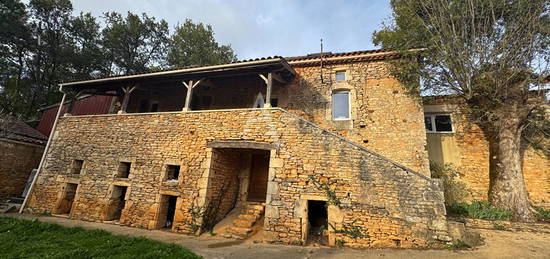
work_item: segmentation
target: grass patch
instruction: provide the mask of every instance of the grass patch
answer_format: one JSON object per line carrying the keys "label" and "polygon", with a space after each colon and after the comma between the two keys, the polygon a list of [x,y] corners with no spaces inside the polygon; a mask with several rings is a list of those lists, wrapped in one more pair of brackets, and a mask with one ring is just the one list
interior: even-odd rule
{"label": "grass patch", "polygon": [[50,223],[10,218],[0,217],[0,251],[2,251],[2,258],[201,258],[189,250],[177,245],[164,243],[140,237],[132,237],[112,234],[102,230],[86,230],[82,228],[69,228]]}
{"label": "grass patch", "polygon": [[544,220],[550,220],[550,210],[546,210],[542,208],[538,207],[535,207],[535,209]]}
{"label": "grass patch", "polygon": [[511,218],[511,211],[502,210],[492,207],[488,202],[484,201],[475,201],[470,204],[466,203],[455,203],[447,207],[447,211],[448,211],[450,215],[457,216],[472,218],[482,219],[489,220],[504,220],[509,221]]}

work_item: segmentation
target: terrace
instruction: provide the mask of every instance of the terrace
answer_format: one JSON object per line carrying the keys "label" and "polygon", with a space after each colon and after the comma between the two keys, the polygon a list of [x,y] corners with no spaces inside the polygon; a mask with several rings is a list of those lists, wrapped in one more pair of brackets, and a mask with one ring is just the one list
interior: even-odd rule
{"label": "terrace", "polygon": [[[288,101],[288,92],[284,87],[296,76],[295,72],[283,58],[277,57],[226,64],[201,67],[195,67],[144,74],[120,76],[93,80],[74,82],[61,84],[62,89],[72,91],[79,97],[86,94],[116,96],[116,100],[113,104],[111,110],[119,114],[132,113],[166,112],[181,111],[251,108],[267,108],[280,106]],[[72,104],[68,106],[67,114],[71,113]]]}

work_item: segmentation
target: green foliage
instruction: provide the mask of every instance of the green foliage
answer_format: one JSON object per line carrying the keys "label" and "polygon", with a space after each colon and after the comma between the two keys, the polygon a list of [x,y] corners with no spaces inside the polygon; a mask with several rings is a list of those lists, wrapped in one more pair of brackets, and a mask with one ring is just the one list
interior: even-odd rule
{"label": "green foliage", "polygon": [[503,224],[495,223],[493,225],[493,229],[498,230],[506,230],[506,228]]}
{"label": "green foliage", "polygon": [[334,190],[331,189],[330,184],[331,183],[324,183],[319,181],[314,175],[311,175],[308,177],[314,186],[318,189],[322,191],[326,194],[328,201],[327,200],[327,205],[333,205],[338,206],[342,205],[340,200],[337,196]]}
{"label": "green foliage", "polygon": [[346,236],[354,239],[363,238],[369,238],[370,236],[365,229],[359,226],[355,225],[355,224],[357,220],[355,220],[350,224],[343,224],[341,229],[338,229],[330,223],[329,222],[330,227],[334,230],[334,233],[342,234]]}
{"label": "green foliage", "polygon": [[346,241],[341,239],[337,239],[339,240],[336,240],[336,246],[341,247],[343,247],[345,245]]}
{"label": "green foliage", "polygon": [[444,188],[445,204],[449,205],[454,203],[461,202],[467,198],[468,194],[465,183],[458,180],[459,174],[456,170],[452,164],[448,164],[442,165],[438,163],[430,161],[430,165],[431,177],[434,178],[441,179],[443,182]]}
{"label": "green foliage", "polygon": [[454,242],[447,247],[449,249],[455,250],[471,248],[472,247],[465,242],[461,240],[456,240],[458,241]]}
{"label": "green foliage", "polygon": [[171,42],[169,47],[167,60],[169,64],[174,67],[183,67],[191,65],[207,65],[225,63],[236,61],[236,57],[230,45],[221,45],[215,40],[213,31],[211,25],[205,25],[201,23],[194,24],[191,19],[186,19],[185,24],[176,26],[175,31],[171,38]]}
{"label": "green foliage", "polygon": [[447,207],[447,210],[450,215],[461,216],[472,218],[490,220],[511,220],[511,211],[502,210],[492,207],[488,202],[484,201],[475,201],[470,204],[466,203],[456,203],[451,205]]}
{"label": "green foliage", "polygon": [[149,67],[155,65],[162,65],[168,42],[168,24],[162,19],[158,23],[154,17],[149,17],[144,13],[140,16],[128,12],[126,18],[118,13],[112,12],[104,14],[106,26],[102,31],[103,40],[102,41],[103,47],[114,66],[113,71],[115,74],[124,73],[124,74],[149,72]]}
{"label": "green foliage", "polygon": [[218,45],[213,38],[213,31],[210,25],[194,24],[189,20],[181,27],[177,27],[174,35],[170,37],[167,23],[144,14],[140,15],[129,13],[125,16],[115,12],[105,13],[100,22],[88,12],[73,16],[73,7],[70,0],[32,0],[26,5],[19,0],[2,0],[0,4],[0,113],[17,117],[23,120],[37,120],[39,108],[61,101],[61,95],[58,91],[58,83],[75,81],[127,73],[137,73],[162,70],[168,67],[167,53],[177,53],[172,56],[170,65],[181,65],[177,62],[186,62],[199,65],[233,61],[236,57],[229,45]]}
{"label": "green foliage", "polygon": [[550,210],[545,210],[544,208],[536,207],[535,208],[535,209],[542,218],[542,219],[546,220],[550,220]]}
{"label": "green foliage", "polygon": [[102,230],[86,230],[82,228],[68,228],[53,224],[34,221],[0,217],[0,249],[2,253],[2,258],[201,258],[188,250],[178,245],[158,242],[141,237],[137,238],[112,234]]}

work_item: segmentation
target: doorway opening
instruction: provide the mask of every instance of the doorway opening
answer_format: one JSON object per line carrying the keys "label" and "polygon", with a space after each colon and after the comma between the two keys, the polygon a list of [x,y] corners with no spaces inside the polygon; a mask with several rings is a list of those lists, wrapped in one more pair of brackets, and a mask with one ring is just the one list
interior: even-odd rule
{"label": "doorway opening", "polygon": [[110,204],[108,209],[107,214],[106,220],[120,220],[122,212],[125,206],[125,199],[128,187],[124,186],[114,186],[110,200]]}
{"label": "doorway opening", "polygon": [[307,244],[317,244],[325,246],[328,245],[328,218],[327,205],[326,201],[308,200],[308,227]]}
{"label": "doorway opening", "polygon": [[262,150],[255,150],[251,156],[250,177],[248,187],[248,194],[247,201],[260,202],[262,203],[266,201],[269,168],[270,152]]}
{"label": "doorway opening", "polygon": [[56,214],[70,214],[73,206],[73,204],[75,197],[78,184],[67,183],[65,187],[63,195],[61,200],[56,210]]}
{"label": "doorway opening", "polygon": [[160,229],[172,229],[174,222],[175,211],[176,211],[177,196],[169,195],[161,195],[161,200],[158,218],[157,224],[157,228]]}

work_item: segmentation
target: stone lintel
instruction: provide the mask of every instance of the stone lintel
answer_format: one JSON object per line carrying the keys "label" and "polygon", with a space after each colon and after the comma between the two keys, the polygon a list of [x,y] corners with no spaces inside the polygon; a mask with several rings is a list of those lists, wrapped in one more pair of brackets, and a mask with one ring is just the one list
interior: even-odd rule
{"label": "stone lintel", "polygon": [[235,148],[250,149],[271,150],[276,149],[276,146],[273,144],[261,142],[251,141],[228,140],[216,140],[208,143],[207,142],[207,147],[210,148]]}

